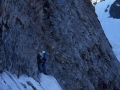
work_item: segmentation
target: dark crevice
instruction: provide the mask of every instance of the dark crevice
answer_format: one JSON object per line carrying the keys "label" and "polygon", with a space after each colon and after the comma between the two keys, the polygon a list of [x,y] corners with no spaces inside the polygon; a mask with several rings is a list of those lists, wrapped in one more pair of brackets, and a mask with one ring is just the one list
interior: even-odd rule
{"label": "dark crevice", "polygon": [[10,29],[9,28],[7,24],[6,22],[4,25],[6,28],[6,29]]}
{"label": "dark crevice", "polygon": [[33,90],[37,90],[36,87],[34,87],[32,83],[28,81],[27,84],[33,88]]}
{"label": "dark crevice", "polygon": [[[2,20],[2,24],[8,31],[9,27],[8,25],[7,22],[5,24]],[[1,28],[2,28],[2,27],[1,26]]]}
{"label": "dark crevice", "polygon": [[50,6],[48,1],[47,0],[43,6],[43,9],[46,15],[49,11],[50,7]]}
{"label": "dark crevice", "polygon": [[2,28],[0,26],[0,40],[2,37]]}
{"label": "dark crevice", "polygon": [[17,16],[16,20],[21,26],[22,24],[22,22],[21,21]]}
{"label": "dark crevice", "polygon": [[43,11],[45,15],[45,19],[50,19],[50,15],[51,11],[50,5],[48,1],[46,1],[43,6]]}

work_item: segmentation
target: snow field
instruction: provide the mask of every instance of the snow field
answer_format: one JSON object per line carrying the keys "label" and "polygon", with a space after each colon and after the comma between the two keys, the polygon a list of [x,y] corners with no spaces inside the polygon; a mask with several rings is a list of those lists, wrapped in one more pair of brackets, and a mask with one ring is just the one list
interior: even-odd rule
{"label": "snow field", "polygon": [[6,71],[1,74],[0,75],[0,90],[62,90],[62,89],[55,78],[54,77],[45,75],[41,73],[40,75],[39,73],[39,76],[40,82],[36,82],[33,78],[26,76],[28,75],[23,75],[18,78],[17,79],[16,75],[13,75],[7,71]]}

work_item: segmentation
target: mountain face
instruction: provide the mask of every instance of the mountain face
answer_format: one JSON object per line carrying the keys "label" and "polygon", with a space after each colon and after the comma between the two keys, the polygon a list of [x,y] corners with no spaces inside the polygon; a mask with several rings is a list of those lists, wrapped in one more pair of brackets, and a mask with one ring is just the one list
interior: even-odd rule
{"label": "mountain face", "polygon": [[111,6],[110,10],[109,13],[110,11],[110,16],[114,18],[120,19],[120,0],[116,0]]}
{"label": "mountain face", "polygon": [[0,71],[7,70],[14,73],[18,76],[22,74],[26,74],[33,77],[34,79],[38,80],[37,76],[38,72],[37,62],[36,58],[38,51],[45,50],[49,55],[47,62],[47,66],[48,74],[54,75],[60,84],[63,89],[64,90],[119,90],[120,86],[120,79],[119,75],[120,65],[118,61],[113,53],[112,48],[104,34],[104,33],[98,20],[93,7],[90,1],[86,0],[1,0],[0,3],[0,61]]}

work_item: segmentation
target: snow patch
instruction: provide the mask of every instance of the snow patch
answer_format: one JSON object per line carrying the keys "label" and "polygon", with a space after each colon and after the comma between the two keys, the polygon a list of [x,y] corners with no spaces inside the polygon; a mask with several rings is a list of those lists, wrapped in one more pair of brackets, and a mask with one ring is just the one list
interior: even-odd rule
{"label": "snow patch", "polygon": [[[59,84],[58,84],[56,79],[54,77],[45,75],[43,74],[41,74],[40,82],[41,81],[40,83],[41,85],[44,89],[45,90],[62,90],[62,89]],[[47,86],[47,87],[46,88],[46,86]]]}
{"label": "snow patch", "polygon": [[55,78],[51,76],[48,76],[43,74],[39,74],[39,79],[40,81],[38,82],[33,79],[33,78],[26,76],[28,75],[23,75],[18,78],[17,77],[16,75],[13,75],[7,71],[6,71],[1,74],[0,75],[0,90],[62,90],[62,89]]}

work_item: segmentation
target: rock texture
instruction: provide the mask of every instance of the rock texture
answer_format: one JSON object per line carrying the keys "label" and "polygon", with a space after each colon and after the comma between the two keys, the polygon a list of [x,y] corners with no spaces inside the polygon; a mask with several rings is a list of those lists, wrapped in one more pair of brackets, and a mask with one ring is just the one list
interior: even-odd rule
{"label": "rock texture", "polygon": [[110,11],[110,16],[114,18],[120,19],[120,0],[116,0],[111,6],[110,9],[109,13]]}
{"label": "rock texture", "polygon": [[55,76],[63,89],[64,90],[120,90],[120,79],[119,75],[120,65],[112,51],[111,46],[106,38],[98,20],[93,7],[89,0],[0,0],[0,41],[1,39],[0,48],[0,63],[1,71],[5,69],[9,71],[17,74],[18,76],[24,73],[33,77],[37,80],[37,74],[38,68],[37,70],[36,56],[39,51],[45,50],[49,54],[49,58],[47,63],[48,73]]}

